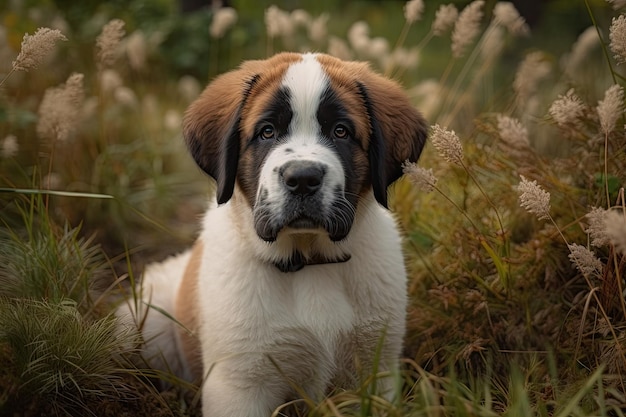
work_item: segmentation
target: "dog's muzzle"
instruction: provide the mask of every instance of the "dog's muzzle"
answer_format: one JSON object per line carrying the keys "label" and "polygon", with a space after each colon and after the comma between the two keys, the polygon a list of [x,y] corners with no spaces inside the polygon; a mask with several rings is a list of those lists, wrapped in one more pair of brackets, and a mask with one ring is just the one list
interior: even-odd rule
{"label": "dog's muzzle", "polygon": [[261,239],[270,242],[275,241],[280,231],[285,230],[289,233],[326,233],[332,241],[339,241],[346,237],[351,227],[355,208],[345,198],[341,189],[330,184],[327,175],[328,168],[326,164],[311,160],[292,160],[281,165],[274,179],[277,183],[278,195],[260,197],[254,209],[254,219],[256,232]]}

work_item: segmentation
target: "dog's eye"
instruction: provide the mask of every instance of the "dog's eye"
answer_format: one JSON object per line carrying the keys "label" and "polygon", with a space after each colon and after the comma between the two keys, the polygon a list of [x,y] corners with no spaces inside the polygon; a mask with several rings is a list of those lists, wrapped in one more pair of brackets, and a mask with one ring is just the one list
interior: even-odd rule
{"label": "dog's eye", "polygon": [[270,140],[275,138],[275,131],[273,126],[271,125],[266,125],[264,126],[263,126],[260,132],[260,135],[261,139],[266,140]]}
{"label": "dog's eye", "polygon": [[348,137],[349,133],[348,129],[343,125],[341,124],[337,124],[334,129],[333,131],[334,137],[340,139],[344,139]]}

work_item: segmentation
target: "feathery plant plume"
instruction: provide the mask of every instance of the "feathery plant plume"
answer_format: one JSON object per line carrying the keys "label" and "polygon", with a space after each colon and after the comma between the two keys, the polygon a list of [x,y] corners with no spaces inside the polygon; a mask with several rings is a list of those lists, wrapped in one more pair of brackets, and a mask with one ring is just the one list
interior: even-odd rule
{"label": "feathery plant plume", "polygon": [[497,127],[501,138],[507,145],[517,149],[525,149],[530,147],[530,143],[528,137],[528,131],[519,120],[500,114],[497,117]]}
{"label": "feathery plant plume", "polygon": [[122,78],[116,70],[112,69],[105,69],[100,71],[98,75],[99,79],[99,86],[101,94],[106,95],[113,94],[116,89],[123,86],[123,82]]}
{"label": "feathery plant plume", "polygon": [[223,7],[214,12],[211,24],[209,28],[209,32],[211,37],[217,39],[222,38],[229,29],[237,22],[238,16],[237,12],[234,8],[230,7]]}
{"label": "feathery plant plume", "polygon": [[626,62],[626,16],[622,15],[618,17],[613,19],[610,28],[609,37],[610,41],[609,45],[611,50],[615,54],[614,57],[618,63],[618,64],[622,64]]}
{"label": "feathery plant plume", "polygon": [[[423,0],[408,0],[405,4],[403,9],[405,20],[402,30],[397,40],[393,49],[395,54],[389,56],[388,49],[380,49],[375,53],[371,53],[372,57],[377,58],[385,70],[385,75],[391,76],[397,64],[403,69],[411,67],[402,63],[407,55],[400,50],[405,41],[412,24],[421,19],[424,9],[424,4]],[[424,38],[424,42],[431,38],[433,33],[429,32],[429,34]],[[371,43],[376,42],[378,47],[382,46],[382,42],[375,39]],[[387,42],[385,38],[385,43]]]}
{"label": "feathery plant plume", "polygon": [[549,113],[558,126],[564,127],[578,124],[584,112],[585,106],[581,99],[574,93],[574,89],[570,88],[565,95],[559,95],[557,99],[552,103],[549,109]]}
{"label": "feathery plant plume", "polygon": [[279,36],[286,37],[291,36],[295,28],[292,20],[287,12],[274,5],[272,5],[265,10],[264,18],[268,37],[275,38]]}
{"label": "feathery plant plume", "polygon": [[419,189],[427,193],[432,192],[435,188],[437,181],[432,169],[426,169],[419,166],[415,163],[405,161],[402,165],[403,172],[411,182]]}
{"label": "feathery plant plume", "polygon": [[349,46],[346,41],[336,36],[329,36],[328,41],[327,52],[331,55],[344,60],[349,60],[353,59],[353,54]]}
{"label": "feathery plant plume", "polygon": [[462,146],[459,138],[453,130],[448,130],[436,124],[437,125],[432,126],[431,140],[433,145],[444,159],[448,162],[453,163],[461,166],[464,155]]}
{"label": "feathery plant plume", "polygon": [[536,181],[527,180],[523,175],[520,175],[521,180],[517,188],[519,195],[520,206],[527,210],[530,213],[536,215],[539,220],[550,219],[550,193],[541,188]]}
{"label": "feathery plant plume", "polygon": [[273,49],[273,40],[278,37],[281,36],[284,40],[291,41],[296,27],[289,14],[275,5],[272,5],[266,9],[264,13],[264,20],[268,39],[267,46],[267,56],[271,56]]}
{"label": "feathery plant plume", "polygon": [[585,62],[592,50],[601,44],[599,39],[597,30],[595,26],[590,26],[581,33],[572,47],[571,52],[568,54],[564,68],[565,73],[571,77],[575,77],[577,72]]}
{"label": "feathery plant plume", "polygon": [[368,49],[370,41],[369,32],[369,25],[364,21],[358,21],[353,23],[349,29],[347,35],[348,41],[351,47],[358,53],[364,53]]}
{"label": "feathery plant plume", "polygon": [[306,28],[310,26],[313,19],[309,13],[305,10],[301,9],[296,9],[291,12],[290,17],[294,25],[304,27]]}
{"label": "feathery plant plume", "polygon": [[316,43],[321,43],[327,38],[328,34],[327,24],[330,17],[328,13],[323,13],[312,20],[308,26],[308,35],[311,40]]}
{"label": "feathery plant plume", "polygon": [[[480,53],[483,60],[487,62],[492,60],[499,56],[503,49],[505,44],[505,29],[499,26],[495,25],[490,25],[489,29],[484,33],[482,43],[483,41],[483,45],[480,49]],[[485,68],[489,68],[486,65]]]}
{"label": "feathery plant plume", "polygon": [[584,246],[577,244],[567,244],[568,248],[570,252],[568,256],[573,265],[584,275],[590,277],[592,276],[597,277],[601,277],[604,269],[604,264],[596,257],[595,253]]}
{"label": "feathery plant plume", "polygon": [[614,246],[616,250],[626,255],[626,215],[624,211],[610,210],[604,215],[604,231],[610,243]]}
{"label": "feathery plant plume", "polygon": [[67,139],[74,129],[79,120],[80,112],[80,106],[84,98],[83,83],[83,74],[73,73],[68,79],[64,85],[57,87],[47,89],[41,102],[38,110],[39,118],[37,125],[37,133],[44,139],[63,142]]}
{"label": "feathery plant plume", "polygon": [[125,43],[125,49],[127,58],[131,68],[137,71],[144,69],[147,59],[148,49],[146,37],[141,30],[136,30],[128,36]]}
{"label": "feathery plant plume", "polygon": [[461,11],[455,23],[452,35],[452,43],[451,47],[453,56],[455,58],[459,58],[463,56],[468,45],[472,43],[480,31],[480,22],[483,16],[482,8],[484,4],[484,0],[474,0]]}
{"label": "feathery plant plume", "polygon": [[614,84],[605,91],[604,99],[598,102],[597,110],[600,120],[601,127],[604,134],[607,135],[614,130],[618,118],[623,114],[624,106],[624,90],[620,85]]}
{"label": "feathery plant plume", "polygon": [[454,4],[449,4],[445,5],[440,5],[436,13],[435,18],[433,22],[431,27],[432,33],[436,36],[442,36],[454,27],[454,25],[458,17],[458,10]]}
{"label": "feathery plant plume", "polygon": [[614,10],[618,10],[626,7],[626,0],[606,0],[613,8]]}
{"label": "feathery plant plume", "polygon": [[404,8],[404,16],[407,23],[412,24],[419,20],[421,20],[424,9],[424,4],[423,0],[410,0],[405,3]]}
{"label": "feathery plant plume", "polygon": [[117,49],[122,39],[125,35],[124,27],[125,23],[119,19],[113,19],[104,26],[101,33],[96,40],[97,59],[100,68],[106,68],[112,66],[115,62]]}
{"label": "feathery plant plume", "polygon": [[11,134],[5,137],[0,143],[0,156],[3,158],[12,158],[18,153],[19,149],[19,145],[16,136]]}
{"label": "feathery plant plume", "polygon": [[23,38],[20,52],[17,57],[12,63],[12,71],[28,71],[37,68],[50,53],[58,41],[67,41],[67,39],[59,30],[47,28],[39,28],[32,36],[26,33]]}
{"label": "feathery plant plume", "polygon": [[588,233],[591,240],[591,245],[597,247],[601,247],[610,243],[610,241],[605,229],[605,218],[607,215],[608,211],[599,207],[595,207],[585,216],[590,224],[585,231]]}
{"label": "feathery plant plume", "polygon": [[497,25],[505,26],[510,33],[515,36],[527,36],[530,32],[529,28],[524,18],[519,13],[513,4],[514,3],[500,1],[496,3],[493,10],[494,22]]}
{"label": "feathery plant plume", "polygon": [[548,76],[551,70],[551,66],[542,52],[532,52],[527,54],[522,62],[519,66],[514,79],[513,88],[519,101],[523,103],[527,102],[528,99],[538,91],[539,84],[544,78]]}

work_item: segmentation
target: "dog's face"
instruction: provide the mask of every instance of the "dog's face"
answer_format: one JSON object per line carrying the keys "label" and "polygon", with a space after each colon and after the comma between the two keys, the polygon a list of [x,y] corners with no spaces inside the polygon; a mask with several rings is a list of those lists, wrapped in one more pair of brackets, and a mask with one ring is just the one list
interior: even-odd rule
{"label": "dog's face", "polygon": [[401,165],[404,160],[417,161],[426,139],[426,124],[397,84],[371,71],[365,64],[338,60],[327,55],[282,53],[264,61],[248,61],[238,69],[218,77],[188,109],[184,124],[184,135],[192,155],[200,167],[217,181],[217,202],[221,204],[230,200],[234,192],[241,192],[251,211],[256,233],[263,241],[274,242],[280,234],[319,233],[327,235],[332,241],[340,241],[349,234],[360,199],[372,191],[378,203],[387,206],[387,187],[401,175]]}

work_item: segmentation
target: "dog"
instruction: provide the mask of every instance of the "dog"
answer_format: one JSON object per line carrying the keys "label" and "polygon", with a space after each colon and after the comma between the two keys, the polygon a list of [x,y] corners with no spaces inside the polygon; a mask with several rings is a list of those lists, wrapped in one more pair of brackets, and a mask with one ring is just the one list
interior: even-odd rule
{"label": "dog", "polygon": [[[318,400],[335,388],[356,388],[373,370],[390,371],[397,368],[405,331],[406,277],[400,234],[387,206],[387,188],[401,176],[403,161],[417,162],[427,137],[426,123],[397,83],[371,70],[366,63],[343,61],[325,54],[281,53],[265,60],[248,61],[212,81],[184,114],[183,137],[196,164],[216,182],[216,200],[206,212],[201,233],[192,249],[161,263],[149,265],[143,275],[142,302],[119,307],[118,316],[142,324],[145,357],[155,367],[201,383],[203,416],[268,417],[279,405],[304,395]],[[392,384],[380,382],[388,396],[393,396]]]}

